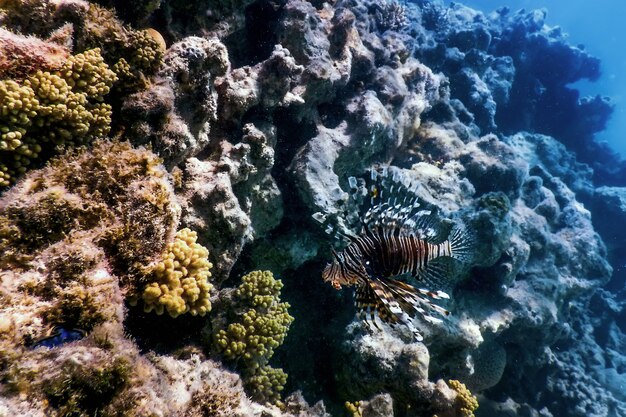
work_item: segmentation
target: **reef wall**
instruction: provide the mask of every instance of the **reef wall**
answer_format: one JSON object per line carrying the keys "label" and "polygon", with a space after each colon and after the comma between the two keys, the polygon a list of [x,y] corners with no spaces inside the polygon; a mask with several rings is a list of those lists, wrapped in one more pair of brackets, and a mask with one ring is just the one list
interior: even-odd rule
{"label": "reef wall", "polygon": [[[609,417],[626,415],[624,297],[626,233],[617,227],[626,217],[625,163],[594,138],[613,110],[607,98],[581,98],[568,84],[600,76],[600,62],[544,22],[547,12],[499,9],[488,15],[456,3],[446,7],[440,1],[309,0],[177,1],[0,0],[0,385],[0,416],[89,415],[181,416],[380,416],[552,416]],[[402,329],[373,330],[356,320],[350,291],[336,292],[320,279],[334,243],[312,217],[317,211],[334,220],[346,209],[349,176],[360,176],[374,164],[386,165],[399,179],[418,185],[414,193],[446,215],[462,219],[475,236],[472,261],[449,281],[451,318],[424,327],[425,342],[416,342]]]}

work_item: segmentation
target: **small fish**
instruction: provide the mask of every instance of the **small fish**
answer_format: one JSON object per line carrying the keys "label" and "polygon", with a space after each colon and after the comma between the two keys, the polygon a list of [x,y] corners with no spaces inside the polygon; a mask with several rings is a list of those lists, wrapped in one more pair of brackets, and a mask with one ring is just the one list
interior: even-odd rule
{"label": "small fish", "polygon": [[[394,326],[400,323],[406,325],[420,342],[423,338],[413,322],[416,313],[425,321],[432,323],[441,322],[432,313],[445,317],[451,313],[432,301],[450,298],[445,291],[416,288],[396,278],[408,275],[433,287],[445,288],[450,279],[450,261],[454,259],[465,262],[470,260],[472,249],[472,238],[462,223],[453,224],[443,220],[416,197],[413,188],[401,183],[395,177],[389,178],[385,169],[380,175],[377,170],[370,174],[370,186],[363,180],[359,186],[354,176],[348,180],[353,192],[350,197],[356,207],[365,206],[365,214],[359,215],[360,231],[352,234],[336,232],[348,245],[340,252],[333,251],[333,261],[326,266],[321,277],[336,289],[346,286],[356,286],[355,303],[359,317],[378,328],[375,319],[375,312],[382,321]],[[381,198],[386,193],[386,200]]]}
{"label": "small fish", "polygon": [[68,329],[61,327],[54,326],[48,334],[48,335],[37,340],[33,343],[31,347],[35,348],[43,346],[45,347],[52,348],[68,343],[79,340],[85,337],[85,331],[78,329]]}

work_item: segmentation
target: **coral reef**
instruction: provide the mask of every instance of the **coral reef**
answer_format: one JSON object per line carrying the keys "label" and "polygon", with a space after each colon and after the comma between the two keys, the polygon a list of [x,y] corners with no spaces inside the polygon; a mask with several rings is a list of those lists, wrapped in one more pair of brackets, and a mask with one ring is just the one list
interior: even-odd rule
{"label": "coral reef", "polygon": [[22,79],[38,70],[47,71],[51,71],[58,70],[69,57],[70,53],[69,48],[54,42],[42,40],[32,36],[28,37],[17,34],[0,27],[0,79]]}
{"label": "coral reef", "polygon": [[[117,111],[121,97],[145,89],[160,65],[166,47],[161,35],[154,30],[136,30],[122,24],[112,12],[100,6],[81,1],[66,1],[56,2],[42,0],[25,2],[5,1],[0,4],[1,41],[0,76],[0,95],[3,105],[0,115],[0,130],[2,137],[0,144],[0,187],[4,188],[13,183],[18,176],[64,149],[88,143],[95,138],[105,136],[111,131],[113,107]],[[111,89],[115,94],[104,99]]]}
{"label": "coral reef", "polygon": [[457,380],[449,380],[448,384],[451,388],[457,392],[457,396],[456,403],[458,407],[459,412],[462,417],[474,417],[474,411],[479,407],[478,402],[476,397],[469,391],[465,385]]}
{"label": "coral reef", "polygon": [[[531,416],[608,417],[626,415],[624,297],[626,238],[618,226],[625,218],[624,163],[593,138],[611,114],[611,104],[603,97],[580,98],[572,83],[600,76],[600,62],[545,22],[545,11],[499,9],[489,15],[456,3],[437,1],[317,0],[149,1],[0,0],[0,187],[0,333],[0,416],[109,415],[325,416],[349,413],[362,416]],[[474,238],[471,264],[457,267],[448,285],[450,318],[426,328],[423,344],[399,329],[369,329],[355,321],[350,294],[325,287],[319,276],[330,255],[331,240],[310,217],[320,211],[332,222],[348,209],[349,176],[359,177],[373,164],[383,165],[402,182],[415,184],[414,193],[445,216],[464,221]],[[122,141],[94,140],[109,133]],[[103,6],[114,7],[131,27]]]}
{"label": "coral reef", "polygon": [[0,4],[0,9],[3,13],[0,17],[0,23],[8,29],[12,29],[26,35],[35,35],[44,38],[54,34],[59,35],[62,30],[70,30],[69,43],[74,52],[82,52],[92,49],[101,48],[106,64],[115,69],[121,83],[117,86],[131,91],[143,88],[159,67],[164,51],[161,41],[149,31],[133,29],[119,21],[113,12],[99,5],[84,1],[61,1],[57,2],[46,0],[29,1],[25,2],[8,0]]}

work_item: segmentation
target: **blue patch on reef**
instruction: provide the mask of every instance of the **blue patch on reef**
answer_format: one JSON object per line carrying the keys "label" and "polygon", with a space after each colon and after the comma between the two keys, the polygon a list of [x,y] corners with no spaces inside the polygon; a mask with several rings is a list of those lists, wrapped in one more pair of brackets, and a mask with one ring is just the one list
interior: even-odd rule
{"label": "blue patch on reef", "polygon": [[32,348],[35,348],[43,346],[45,347],[52,348],[60,346],[64,344],[73,342],[81,339],[85,337],[85,332],[79,329],[75,329],[55,328],[50,336],[37,340],[32,346]]}

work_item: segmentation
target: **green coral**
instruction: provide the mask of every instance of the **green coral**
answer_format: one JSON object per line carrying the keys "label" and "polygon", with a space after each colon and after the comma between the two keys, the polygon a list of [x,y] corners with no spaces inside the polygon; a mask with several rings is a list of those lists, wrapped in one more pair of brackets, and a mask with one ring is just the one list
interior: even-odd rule
{"label": "green coral", "polygon": [[276,279],[270,271],[255,271],[243,276],[241,285],[235,290],[234,302],[242,308],[243,312],[225,328],[219,329],[214,335],[214,343],[219,352],[226,358],[240,363],[246,384],[252,395],[260,401],[275,402],[278,397],[278,393],[284,385],[287,376],[281,370],[273,369],[267,365],[275,350],[283,343],[290,326],[294,319],[288,312],[289,304],[285,302],[280,302],[280,296],[283,285],[281,281]]}
{"label": "green coral", "polygon": [[207,279],[212,275],[209,271],[212,265],[208,260],[208,250],[197,242],[197,233],[186,228],[177,232],[174,242],[170,243],[166,249],[164,257],[151,270],[153,282],[149,283],[143,291],[144,311],[149,312],[153,310],[158,314],[162,314],[166,310],[170,316],[175,317],[188,312],[193,315],[204,315],[212,309],[209,299],[212,286]]}
{"label": "green coral", "polygon": [[470,392],[466,385],[457,380],[449,380],[448,384],[453,390],[457,392],[455,403],[459,412],[462,417],[475,417],[474,412],[479,406],[477,398]]}
{"label": "green coral", "polygon": [[275,279],[270,271],[254,271],[243,277],[242,282],[235,293],[240,303],[250,307],[240,316],[240,321],[229,324],[227,328],[218,331],[216,335],[216,344],[227,359],[242,359],[248,367],[254,369],[266,364],[273,354],[275,349],[282,344],[293,319],[288,312],[289,304],[285,302],[279,302],[280,293],[283,286],[281,281]]}
{"label": "green coral", "polygon": [[257,368],[252,374],[247,376],[245,382],[245,386],[247,391],[252,398],[262,403],[269,403],[276,404],[280,401],[280,397],[279,393],[283,390],[287,380],[287,374],[280,368],[273,368],[267,365]]}
{"label": "green coral", "polygon": [[19,83],[14,80],[0,80],[0,187],[7,187],[35,161],[41,160],[55,152],[58,146],[75,146],[87,143],[95,138],[104,136],[108,133],[111,120],[111,107],[102,101],[117,78],[104,61],[98,48],[72,56],[57,72],[38,71]]}

